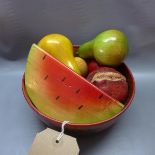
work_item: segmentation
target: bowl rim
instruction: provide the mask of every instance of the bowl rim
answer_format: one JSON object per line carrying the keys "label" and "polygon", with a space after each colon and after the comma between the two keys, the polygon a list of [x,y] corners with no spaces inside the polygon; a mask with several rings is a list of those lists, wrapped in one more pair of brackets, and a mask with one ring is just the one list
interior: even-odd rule
{"label": "bowl rim", "polygon": [[[122,63],[125,67],[130,76],[132,88],[132,91],[130,97],[128,101],[124,107],[119,113],[108,119],[102,121],[91,123],[68,123],[67,126],[70,127],[80,127],[82,128],[90,126],[96,126],[105,124],[114,120],[117,118],[127,110],[131,104],[135,94],[135,81],[133,76],[132,73],[128,67],[125,63]],[[23,94],[28,104],[31,108],[34,111],[39,115],[45,119],[47,121],[52,123],[53,124],[58,125],[58,126],[62,124],[62,121],[54,119],[55,118],[50,117],[43,113],[38,110],[32,102],[28,95],[27,94],[25,86],[25,74],[24,72],[22,79],[22,88]],[[75,45],[74,48],[78,48],[78,45]]]}

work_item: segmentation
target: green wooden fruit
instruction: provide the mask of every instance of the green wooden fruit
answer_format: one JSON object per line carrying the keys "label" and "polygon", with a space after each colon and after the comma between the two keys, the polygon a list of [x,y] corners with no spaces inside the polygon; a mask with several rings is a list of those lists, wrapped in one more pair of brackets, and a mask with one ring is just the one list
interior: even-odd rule
{"label": "green wooden fruit", "polygon": [[81,45],[78,51],[80,57],[85,58],[89,58],[94,57],[98,63],[102,65],[113,66],[117,66],[121,64],[124,60],[127,55],[128,51],[128,43],[126,35],[122,32],[117,30],[109,30],[105,31],[96,36],[93,40],[83,44],[84,45]]}

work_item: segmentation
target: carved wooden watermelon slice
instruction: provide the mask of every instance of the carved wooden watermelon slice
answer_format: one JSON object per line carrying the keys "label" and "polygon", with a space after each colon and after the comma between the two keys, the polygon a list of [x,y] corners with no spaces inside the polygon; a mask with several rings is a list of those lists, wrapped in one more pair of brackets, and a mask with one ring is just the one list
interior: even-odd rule
{"label": "carved wooden watermelon slice", "polygon": [[102,121],[110,118],[117,114],[122,110],[124,106],[119,102],[115,100],[88,82],[82,77],[77,74],[60,62],[51,56],[46,52],[38,47],[37,45],[33,44],[29,53],[26,66],[25,75],[25,81],[26,91],[31,100],[36,107],[39,111],[55,120],[62,121],[67,120],[71,123],[94,123]]}

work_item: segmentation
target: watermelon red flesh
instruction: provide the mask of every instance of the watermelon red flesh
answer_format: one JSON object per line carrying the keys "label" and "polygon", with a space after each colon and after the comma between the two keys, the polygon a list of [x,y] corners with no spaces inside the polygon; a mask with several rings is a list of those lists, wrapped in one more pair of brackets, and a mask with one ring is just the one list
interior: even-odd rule
{"label": "watermelon red flesh", "polygon": [[35,106],[43,113],[52,118],[61,121],[67,120],[73,123],[93,123],[105,120],[110,118],[120,112],[123,108],[123,104],[115,100],[88,82],[82,77],[81,77],[75,73],[70,69],[61,63],[44,51],[37,46],[38,45],[33,44],[30,51],[27,61],[25,73],[25,84],[27,93],[30,98]]}

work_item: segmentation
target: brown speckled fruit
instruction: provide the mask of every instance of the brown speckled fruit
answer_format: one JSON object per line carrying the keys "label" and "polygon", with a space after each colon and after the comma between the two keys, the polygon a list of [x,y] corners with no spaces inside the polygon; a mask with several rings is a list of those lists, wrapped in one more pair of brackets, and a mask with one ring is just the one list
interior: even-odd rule
{"label": "brown speckled fruit", "polygon": [[123,101],[127,98],[128,92],[128,84],[126,80],[126,77],[119,72],[113,68],[107,67],[100,67],[100,68],[92,72],[87,76],[87,80],[96,86],[100,89],[105,92],[110,96],[116,99],[117,100],[122,102]]}

